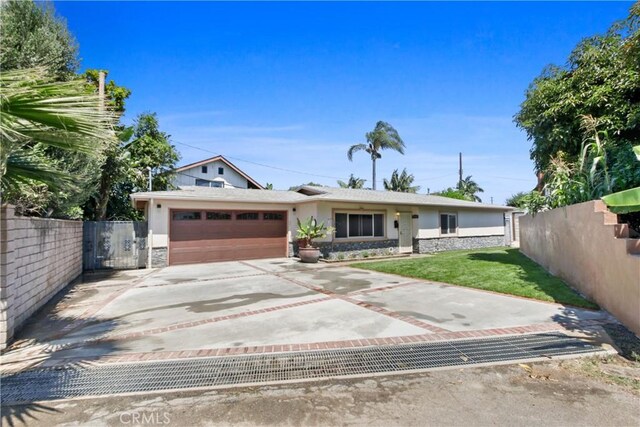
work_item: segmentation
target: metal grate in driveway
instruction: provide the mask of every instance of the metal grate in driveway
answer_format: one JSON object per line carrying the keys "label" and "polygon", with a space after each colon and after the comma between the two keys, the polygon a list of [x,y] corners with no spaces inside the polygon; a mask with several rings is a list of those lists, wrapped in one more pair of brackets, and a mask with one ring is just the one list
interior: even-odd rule
{"label": "metal grate in driveway", "polygon": [[507,337],[345,349],[222,357],[125,364],[100,365],[91,367],[74,366],[34,370],[2,377],[0,383],[3,404],[79,397],[206,387],[230,386],[235,385],[362,375],[377,373],[389,373],[505,361],[528,360],[543,357],[574,355],[604,351],[602,347],[559,333],[545,333]]}

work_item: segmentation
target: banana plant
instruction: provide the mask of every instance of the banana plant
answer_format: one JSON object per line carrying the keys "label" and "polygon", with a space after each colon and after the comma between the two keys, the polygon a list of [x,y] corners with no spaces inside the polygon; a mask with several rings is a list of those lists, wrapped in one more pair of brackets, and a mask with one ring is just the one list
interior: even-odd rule
{"label": "banana plant", "polygon": [[312,247],[312,240],[318,238],[324,238],[327,234],[332,232],[334,228],[325,226],[324,222],[318,223],[316,219],[312,216],[301,222],[298,218],[297,222],[298,227],[297,232],[297,237],[299,240],[300,247]]}
{"label": "banana plant", "polygon": [[[605,203],[611,212],[618,214],[625,214],[633,212],[640,212],[640,187],[630,189],[610,194],[606,196],[602,197],[603,202]],[[632,147],[636,157],[640,162],[640,145]]]}

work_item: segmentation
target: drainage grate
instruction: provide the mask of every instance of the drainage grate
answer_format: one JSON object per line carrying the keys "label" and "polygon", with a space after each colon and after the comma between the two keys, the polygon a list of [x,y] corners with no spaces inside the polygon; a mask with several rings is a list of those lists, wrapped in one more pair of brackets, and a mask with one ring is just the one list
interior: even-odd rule
{"label": "drainage grate", "polygon": [[345,349],[222,357],[128,364],[99,365],[91,367],[71,366],[63,368],[39,369],[2,377],[0,384],[3,404],[78,397],[205,387],[210,387],[272,382],[417,370],[441,367],[530,359],[604,351],[601,347],[560,333],[546,333],[507,337]]}

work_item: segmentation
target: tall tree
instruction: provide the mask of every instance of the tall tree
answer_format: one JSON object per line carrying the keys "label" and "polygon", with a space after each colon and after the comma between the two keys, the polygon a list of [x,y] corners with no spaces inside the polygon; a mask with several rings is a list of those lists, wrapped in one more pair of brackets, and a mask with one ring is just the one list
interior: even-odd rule
{"label": "tall tree", "polygon": [[404,154],[405,145],[398,133],[391,125],[383,121],[378,121],[373,131],[365,134],[367,143],[356,144],[350,147],[347,153],[347,157],[351,161],[355,152],[360,151],[365,151],[370,155],[372,162],[372,188],[376,191],[376,161],[382,157],[381,152],[383,150],[390,149],[398,152]]}
{"label": "tall tree", "polygon": [[340,180],[337,181],[338,185],[342,188],[360,189],[364,188],[364,183],[367,181],[363,179],[355,177],[351,174],[347,182]]}
{"label": "tall tree", "polygon": [[526,198],[528,197],[529,193],[525,192],[517,192],[508,198],[504,203],[508,206],[520,208],[524,208],[526,205]]}
{"label": "tall tree", "polygon": [[599,130],[607,135],[607,168],[611,171],[613,191],[622,190],[640,185],[640,166],[635,160],[631,148],[640,138],[640,3],[635,2],[631,7],[629,16],[626,20],[613,24],[606,34],[586,38],[577,45],[569,57],[566,66],[549,66],[532,83],[526,93],[526,97],[514,119],[517,126],[525,130],[532,145],[530,153],[537,172],[545,172],[545,183],[550,181],[552,160],[562,156],[571,165],[577,165],[584,139],[583,117],[593,117],[599,124]]}
{"label": "tall tree", "polygon": [[407,173],[406,168],[399,174],[397,169],[393,171],[391,178],[388,180],[385,178],[383,182],[386,191],[390,191],[410,193],[416,193],[420,188],[420,186],[412,186],[414,179],[413,174]]}
{"label": "tall tree", "polygon": [[133,127],[123,130],[120,134],[120,143],[107,160],[109,164],[105,165],[105,170],[110,170],[111,174],[103,174],[100,188],[92,204],[85,207],[86,216],[100,220],[118,220],[137,219],[139,215],[131,205],[129,196],[132,192],[148,190],[148,175],[150,170],[152,177],[153,191],[166,190],[170,188],[176,164],[180,157],[177,151],[170,141],[170,136],[159,129],[159,124],[155,113],[145,113],[138,116]]}
{"label": "tall tree", "polygon": [[476,194],[484,191],[472,178],[472,176],[468,176],[457,184],[457,188],[464,196],[470,200],[480,202],[482,201],[480,197]]}
{"label": "tall tree", "polygon": [[[129,154],[124,148],[129,142],[133,135],[133,128],[119,124],[116,128],[117,138],[106,148],[103,160],[97,171],[97,185],[89,191],[90,196],[83,207],[85,219],[96,220],[107,220],[109,200],[116,184],[122,180],[126,181],[129,168]],[[119,86],[112,80],[106,81],[109,71],[103,70],[89,69],[83,75],[87,82],[88,86],[94,93],[98,93],[99,75],[101,71],[105,74],[105,103],[120,117],[124,114],[126,100],[132,92],[125,87]]]}
{"label": "tall tree", "polygon": [[2,140],[0,155],[0,174],[3,197],[9,202],[20,197],[24,186],[44,186],[51,191],[63,191],[82,192],[82,180],[60,167],[54,156],[49,155],[50,150],[57,150],[71,155],[80,153],[91,158],[99,156],[115,137],[113,129],[115,118],[111,111],[100,107],[101,101],[98,96],[88,93],[85,82],[79,79],[62,82],[53,81],[42,68],[2,72],[0,76],[0,87],[2,94],[0,105],[0,133]]}
{"label": "tall tree", "polygon": [[36,3],[31,0],[6,0],[0,3],[0,37],[2,41],[0,45],[0,72],[38,67],[45,67],[48,71],[59,79],[67,79],[73,77],[79,65],[78,57],[78,46],[76,40],[68,30],[64,19],[56,15],[51,3]]}

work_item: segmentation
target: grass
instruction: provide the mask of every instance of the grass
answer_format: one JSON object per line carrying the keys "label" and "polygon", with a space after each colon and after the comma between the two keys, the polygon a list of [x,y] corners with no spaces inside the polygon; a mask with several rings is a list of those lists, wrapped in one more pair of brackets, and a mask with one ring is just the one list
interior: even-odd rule
{"label": "grass", "polygon": [[617,356],[608,356],[606,357],[593,357],[581,359],[577,363],[577,370],[587,375],[587,376],[601,380],[607,383],[614,384],[630,389],[637,394],[640,394],[640,377],[637,376],[638,368],[638,363],[630,363]]}
{"label": "grass", "polygon": [[517,249],[507,248],[486,248],[477,250],[454,251],[439,253],[429,257],[353,264],[350,266],[354,267],[415,278],[430,280],[524,297],[597,310],[597,305],[583,298],[560,279],[546,272],[543,268],[520,253]]}

